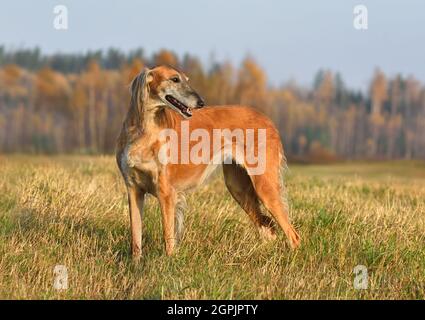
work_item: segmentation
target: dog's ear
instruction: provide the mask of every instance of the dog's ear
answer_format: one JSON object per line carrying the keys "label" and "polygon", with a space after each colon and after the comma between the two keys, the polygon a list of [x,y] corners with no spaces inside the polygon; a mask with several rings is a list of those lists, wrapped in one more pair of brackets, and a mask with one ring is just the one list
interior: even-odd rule
{"label": "dog's ear", "polygon": [[149,98],[149,83],[153,80],[153,76],[151,70],[147,68],[143,68],[145,69],[137,75],[133,80],[130,86],[131,102],[131,107],[134,108],[137,118],[137,124],[140,125],[143,119],[144,106]]}

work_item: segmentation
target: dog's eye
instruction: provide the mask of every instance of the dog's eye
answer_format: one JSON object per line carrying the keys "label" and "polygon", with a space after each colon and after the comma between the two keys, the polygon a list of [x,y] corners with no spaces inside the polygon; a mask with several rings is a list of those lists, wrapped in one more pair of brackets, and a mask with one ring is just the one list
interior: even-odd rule
{"label": "dog's eye", "polygon": [[171,78],[172,81],[176,83],[179,83],[180,81],[181,80],[177,77],[175,77]]}

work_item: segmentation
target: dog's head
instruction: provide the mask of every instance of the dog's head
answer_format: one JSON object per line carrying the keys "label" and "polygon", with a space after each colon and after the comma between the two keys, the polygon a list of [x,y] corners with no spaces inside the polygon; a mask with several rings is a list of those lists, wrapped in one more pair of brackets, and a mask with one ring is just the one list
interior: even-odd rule
{"label": "dog's head", "polygon": [[138,104],[145,104],[149,99],[149,105],[156,106],[166,106],[176,111],[186,118],[191,118],[193,109],[202,108],[205,104],[199,95],[188,83],[188,77],[182,73],[173,68],[165,66],[159,66],[152,69],[146,69],[137,76],[133,81],[131,86],[132,100]]}

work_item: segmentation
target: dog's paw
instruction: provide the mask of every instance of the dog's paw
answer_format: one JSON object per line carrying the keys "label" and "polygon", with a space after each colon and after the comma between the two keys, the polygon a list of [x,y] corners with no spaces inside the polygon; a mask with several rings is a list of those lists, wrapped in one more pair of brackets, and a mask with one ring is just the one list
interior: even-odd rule
{"label": "dog's paw", "polygon": [[296,249],[300,246],[301,240],[299,235],[293,227],[292,226],[290,230],[288,233],[288,237],[291,249]]}

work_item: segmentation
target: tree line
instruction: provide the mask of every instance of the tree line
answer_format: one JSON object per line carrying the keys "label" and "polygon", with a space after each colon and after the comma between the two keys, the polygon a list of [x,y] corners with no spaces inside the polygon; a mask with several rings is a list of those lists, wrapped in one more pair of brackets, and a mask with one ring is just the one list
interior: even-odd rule
{"label": "tree line", "polygon": [[179,57],[169,50],[161,50],[147,58],[141,49],[125,53],[115,49],[77,54],[62,54],[44,55],[37,49],[27,49],[8,51],[0,46],[0,152],[49,153],[113,153],[116,138],[129,105],[129,84],[133,78],[143,67],[164,64],[172,65],[184,71],[190,78],[192,86],[203,96],[209,105],[243,104],[254,107],[272,118],[279,130],[288,157],[300,161],[328,161],[339,158],[352,159],[425,159],[425,86],[412,76],[389,78],[377,68],[372,75],[368,92],[362,92],[347,88],[341,76],[328,70],[319,70],[310,87],[302,87],[292,80],[280,86],[269,86],[264,70],[249,56],[237,67],[227,62],[212,63],[207,69],[197,57],[189,55]]}

